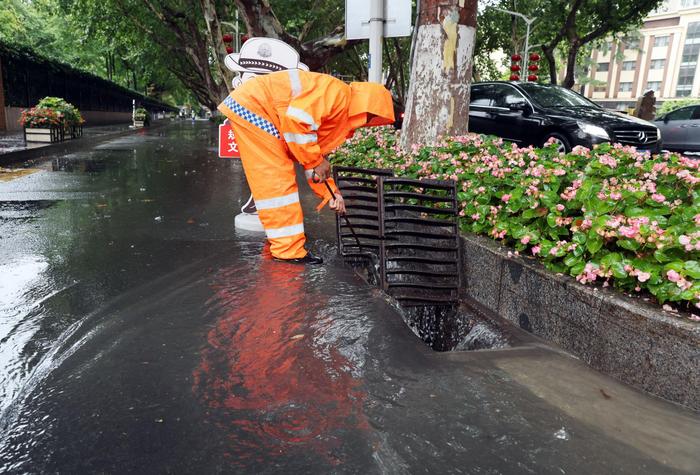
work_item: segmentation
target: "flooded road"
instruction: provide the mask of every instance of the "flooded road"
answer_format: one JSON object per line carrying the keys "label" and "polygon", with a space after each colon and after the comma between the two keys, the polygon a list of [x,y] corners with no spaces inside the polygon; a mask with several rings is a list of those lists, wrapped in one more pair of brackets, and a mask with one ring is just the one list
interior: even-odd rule
{"label": "flooded road", "polygon": [[0,184],[0,473],[491,473],[700,473],[700,416],[642,394],[593,371],[571,357],[528,336],[520,346],[494,351],[434,353],[410,332],[392,306],[335,257],[333,216],[314,212],[315,200],[303,186],[307,231],[314,249],[326,259],[324,266],[306,267],[273,262],[259,236],[234,232],[233,219],[246,195],[240,163],[215,158],[215,130],[207,124],[188,122],[116,139],[94,148],[47,161]]}

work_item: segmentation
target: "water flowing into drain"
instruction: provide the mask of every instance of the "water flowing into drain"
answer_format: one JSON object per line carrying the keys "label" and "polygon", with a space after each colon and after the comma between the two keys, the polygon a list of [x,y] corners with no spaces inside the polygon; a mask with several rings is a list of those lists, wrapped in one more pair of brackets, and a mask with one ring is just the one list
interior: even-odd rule
{"label": "water flowing into drain", "polygon": [[508,340],[491,320],[459,300],[462,262],[458,223],[457,189],[453,181],[413,180],[393,177],[390,170],[335,167],[334,177],[345,199],[348,212],[346,216],[337,220],[338,249],[345,262],[352,266],[367,282],[380,288],[394,301],[408,326],[430,347],[438,351],[483,349],[507,346]]}

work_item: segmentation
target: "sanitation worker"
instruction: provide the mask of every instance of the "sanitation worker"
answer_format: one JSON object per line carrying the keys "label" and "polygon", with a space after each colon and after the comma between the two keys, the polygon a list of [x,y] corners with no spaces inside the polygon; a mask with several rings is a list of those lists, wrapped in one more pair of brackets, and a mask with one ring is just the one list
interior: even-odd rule
{"label": "sanitation worker", "polygon": [[[310,254],[304,247],[305,239],[302,210],[297,187],[294,162],[302,164],[310,187],[323,200],[317,209],[321,209],[329,200],[331,209],[340,214],[345,213],[345,204],[330,176],[331,166],[324,157],[351,136],[358,127],[388,125],[394,122],[393,102],[389,91],[379,84],[354,82],[349,85],[329,75],[292,69],[250,79],[232,92],[218,108],[230,121],[239,145],[243,167],[270,245],[271,256],[276,260],[306,264],[319,264],[323,262],[321,258]],[[337,199],[333,200],[324,181],[332,188]]]}

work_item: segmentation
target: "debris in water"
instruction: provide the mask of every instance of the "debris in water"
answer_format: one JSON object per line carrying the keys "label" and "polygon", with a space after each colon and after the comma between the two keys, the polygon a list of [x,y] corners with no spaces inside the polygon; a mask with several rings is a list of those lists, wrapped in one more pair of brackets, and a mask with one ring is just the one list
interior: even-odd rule
{"label": "debris in water", "polygon": [[304,338],[304,334],[298,334],[293,336],[292,335],[291,340],[295,340],[299,339]]}
{"label": "debris in water", "polygon": [[606,399],[610,399],[613,397],[608,394],[607,394],[601,387],[600,392],[603,396]]}
{"label": "debris in water", "polygon": [[563,426],[560,430],[554,433],[554,437],[557,439],[562,440],[569,440],[570,438],[569,434],[568,433]]}
{"label": "debris in water", "polygon": [[162,220],[162,216],[157,216],[153,219],[157,222],[161,222]]}

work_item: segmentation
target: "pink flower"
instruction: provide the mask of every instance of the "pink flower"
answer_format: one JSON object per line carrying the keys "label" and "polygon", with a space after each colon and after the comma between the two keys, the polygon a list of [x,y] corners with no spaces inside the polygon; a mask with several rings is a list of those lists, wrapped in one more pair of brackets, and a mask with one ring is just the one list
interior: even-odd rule
{"label": "pink flower", "polygon": [[610,199],[617,201],[621,199],[622,198],[622,194],[618,192],[611,192],[610,195]]}
{"label": "pink flower", "polygon": [[633,238],[637,235],[638,231],[638,229],[634,227],[625,226],[621,226],[619,229],[619,233],[623,236],[629,238]]}
{"label": "pink flower", "polygon": [[531,238],[529,235],[527,235],[522,238],[521,238],[520,242],[524,245],[526,245],[530,242]]}
{"label": "pink flower", "polygon": [[541,247],[540,245],[535,245],[531,250],[532,254],[534,255],[538,255],[540,253]]}
{"label": "pink flower", "polygon": [[685,235],[681,235],[680,237],[679,235],[679,243],[682,245],[686,246],[686,245],[690,244],[691,240],[690,237],[689,237]]}
{"label": "pink flower", "polygon": [[511,196],[510,194],[504,194],[501,198],[502,201],[506,203],[510,200]]}
{"label": "pink flower", "polygon": [[479,213],[476,213],[471,215],[471,219],[475,221],[479,220],[480,216]]}
{"label": "pink flower", "polygon": [[667,273],[667,279],[672,282],[678,282],[683,278],[677,272],[673,270],[669,270]]}
{"label": "pink flower", "polygon": [[557,210],[561,212],[562,211],[564,211],[565,207],[563,204],[557,204],[556,207]]}
{"label": "pink flower", "polygon": [[698,225],[700,225],[700,214],[698,214],[694,216],[694,222]]}
{"label": "pink flower", "polygon": [[662,194],[656,193],[654,194],[653,194],[651,198],[655,201],[659,203],[663,203],[666,199],[666,197]]}
{"label": "pink flower", "polygon": [[639,271],[637,274],[637,279],[641,282],[645,282],[649,280],[651,276],[651,274],[646,272]]}

